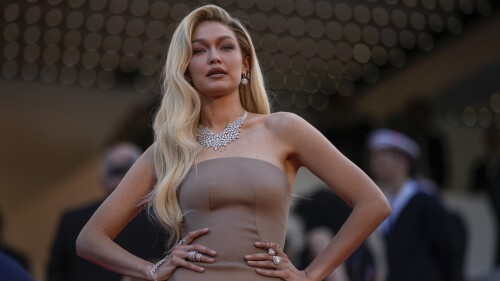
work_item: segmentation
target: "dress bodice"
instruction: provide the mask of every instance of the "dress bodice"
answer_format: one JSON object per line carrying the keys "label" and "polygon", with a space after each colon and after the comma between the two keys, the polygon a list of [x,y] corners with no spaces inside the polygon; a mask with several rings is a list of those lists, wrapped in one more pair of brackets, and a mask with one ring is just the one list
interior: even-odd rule
{"label": "dress bodice", "polygon": [[179,187],[179,201],[184,217],[182,229],[183,238],[190,231],[207,227],[211,229],[209,233],[200,237],[193,242],[210,248],[216,251],[217,255],[213,264],[199,263],[206,270],[202,274],[183,268],[178,268],[172,276],[170,280],[192,281],[197,280],[218,281],[223,280],[239,280],[243,281],[272,280],[276,279],[256,274],[254,268],[247,265],[244,259],[244,255],[262,252],[263,250],[255,247],[253,242],[268,240],[284,245],[287,219],[291,195],[289,183],[286,176],[279,168],[268,162],[259,159],[240,157],[226,157],[202,161],[194,165]]}

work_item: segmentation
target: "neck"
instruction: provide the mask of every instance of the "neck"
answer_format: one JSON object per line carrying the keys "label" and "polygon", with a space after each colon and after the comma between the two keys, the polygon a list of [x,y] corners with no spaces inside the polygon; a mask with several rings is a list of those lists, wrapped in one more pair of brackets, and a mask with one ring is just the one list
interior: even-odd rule
{"label": "neck", "polygon": [[239,95],[230,95],[214,99],[210,99],[204,98],[202,102],[202,106],[200,116],[200,124],[201,124],[215,132],[221,131],[230,123],[236,119],[242,116],[245,111],[240,102]]}

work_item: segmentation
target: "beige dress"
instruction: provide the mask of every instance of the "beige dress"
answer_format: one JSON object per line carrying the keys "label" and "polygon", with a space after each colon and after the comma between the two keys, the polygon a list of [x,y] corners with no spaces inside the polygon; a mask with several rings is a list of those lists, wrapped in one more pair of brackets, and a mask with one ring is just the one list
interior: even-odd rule
{"label": "beige dress", "polygon": [[287,219],[291,195],[289,183],[285,175],[279,168],[268,162],[257,159],[241,157],[226,157],[202,161],[192,168],[180,186],[179,195],[180,206],[185,215],[182,230],[183,237],[190,231],[207,227],[211,229],[209,233],[196,239],[193,243],[205,246],[217,251],[214,264],[198,263],[205,268],[205,272],[201,273],[178,267],[169,280],[180,281],[193,281],[197,280],[216,281],[240,281],[279,280],[275,278],[263,276],[255,272],[255,268],[248,266],[244,259],[244,255],[264,252],[264,250],[254,246],[254,242],[269,240],[277,242],[283,246],[285,238]]}

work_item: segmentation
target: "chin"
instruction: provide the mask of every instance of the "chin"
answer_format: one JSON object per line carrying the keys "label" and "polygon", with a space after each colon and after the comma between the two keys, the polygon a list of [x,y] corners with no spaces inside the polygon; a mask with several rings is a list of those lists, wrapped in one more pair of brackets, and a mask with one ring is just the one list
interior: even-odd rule
{"label": "chin", "polygon": [[203,95],[209,97],[215,97],[224,96],[228,94],[236,91],[237,93],[237,88],[223,87],[210,87],[212,88],[205,89],[198,91]]}

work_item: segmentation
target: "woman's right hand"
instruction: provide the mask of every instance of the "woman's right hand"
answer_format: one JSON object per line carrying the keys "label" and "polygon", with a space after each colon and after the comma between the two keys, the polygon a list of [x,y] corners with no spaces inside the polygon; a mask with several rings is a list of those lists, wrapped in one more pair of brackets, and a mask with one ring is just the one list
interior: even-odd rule
{"label": "woman's right hand", "polygon": [[192,244],[197,238],[208,233],[210,229],[206,228],[189,232],[187,236],[180,241],[180,243],[173,247],[169,256],[163,264],[157,269],[155,273],[157,280],[167,280],[173,273],[177,267],[183,267],[198,272],[204,272],[204,268],[195,264],[190,260],[189,253],[195,251],[201,254],[199,262],[210,263],[214,263],[216,252],[213,250],[197,244]]}

